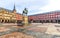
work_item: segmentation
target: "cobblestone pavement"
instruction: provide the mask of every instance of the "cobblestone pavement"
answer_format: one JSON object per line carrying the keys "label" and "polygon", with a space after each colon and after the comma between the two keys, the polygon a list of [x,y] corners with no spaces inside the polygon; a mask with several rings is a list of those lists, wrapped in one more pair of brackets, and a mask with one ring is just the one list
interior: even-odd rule
{"label": "cobblestone pavement", "polygon": [[13,32],[15,33],[11,33],[6,35],[0,36],[0,38],[35,38],[35,37],[28,35],[18,32]]}
{"label": "cobblestone pavement", "polygon": [[[54,30],[54,29],[57,29],[59,27],[56,28],[53,26],[52,25],[60,25],[60,24],[55,24],[55,23],[54,24],[50,23],[48,24],[48,23],[43,23],[43,24],[42,23],[33,23],[30,26],[26,26],[26,27],[15,26],[15,25],[12,26],[12,25],[11,26],[10,25],[8,26],[7,24],[6,26],[0,26],[0,38],[6,38],[7,37],[7,38],[60,38],[60,35],[56,35],[56,34],[54,34],[53,32],[56,32],[56,30]],[[49,34],[49,33],[53,33],[53,34]],[[51,25],[51,26],[50,26]],[[53,27],[53,28],[52,28]],[[53,29],[53,30],[52,29]],[[53,30],[54,30],[54,31]]]}
{"label": "cobblestone pavement", "polygon": [[50,34],[56,35],[60,35],[60,26],[59,28],[60,24],[56,23],[42,23],[44,24],[40,23],[32,23],[33,26],[27,27],[27,30],[32,30],[33,31],[45,33]]}
{"label": "cobblestone pavement", "polygon": [[42,33],[46,32],[48,26],[46,25],[48,24],[45,25],[41,23],[32,23],[32,26],[25,27],[27,28],[25,29],[30,30],[38,32],[44,32]]}

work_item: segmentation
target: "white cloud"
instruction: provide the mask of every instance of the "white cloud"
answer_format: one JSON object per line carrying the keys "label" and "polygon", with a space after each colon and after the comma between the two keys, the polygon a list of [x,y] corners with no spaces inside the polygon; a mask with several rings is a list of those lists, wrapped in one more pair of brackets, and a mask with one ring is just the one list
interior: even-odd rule
{"label": "white cloud", "polygon": [[[14,1],[16,6],[17,12],[23,13],[22,12],[25,7],[27,7],[29,11],[29,15],[34,14],[41,13],[45,11],[48,11],[50,6],[51,6],[51,1],[49,5],[47,5],[49,1],[47,0],[0,0],[0,7],[8,8],[9,9],[13,9]],[[50,9],[51,9],[51,8],[50,7]]]}
{"label": "white cloud", "polygon": [[60,10],[60,6],[59,3],[60,5],[60,0],[49,0],[49,4],[48,5],[41,8],[39,8],[46,12],[47,11],[49,11]]}
{"label": "white cloud", "polygon": [[60,10],[60,0],[51,0],[47,1],[50,2],[48,4],[42,7],[36,7],[35,10],[37,8],[39,11],[32,13],[31,14],[31,15],[35,14],[44,13],[57,10]]}

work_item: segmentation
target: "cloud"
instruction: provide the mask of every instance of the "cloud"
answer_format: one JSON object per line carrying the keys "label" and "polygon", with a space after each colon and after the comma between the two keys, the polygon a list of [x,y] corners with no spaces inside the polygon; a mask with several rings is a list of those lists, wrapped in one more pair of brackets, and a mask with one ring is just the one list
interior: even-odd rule
{"label": "cloud", "polygon": [[[29,14],[28,12],[29,15],[40,12],[44,9],[42,7],[46,6],[48,4],[48,0],[0,0],[0,7],[1,7],[13,10],[14,2],[16,7],[17,12],[22,13],[22,12],[25,7],[28,8]],[[41,8],[41,9],[40,10],[40,8]]]}
{"label": "cloud", "polygon": [[60,5],[60,0],[48,0],[48,4],[39,8],[40,7],[35,7],[39,10],[37,12],[31,13],[31,15],[36,14],[44,13],[52,11],[60,10],[60,6],[59,3]]}
{"label": "cloud", "polygon": [[60,0],[49,0],[49,4],[48,5],[41,8],[42,10],[46,12],[49,11],[60,10],[60,6],[59,3],[60,5]]}

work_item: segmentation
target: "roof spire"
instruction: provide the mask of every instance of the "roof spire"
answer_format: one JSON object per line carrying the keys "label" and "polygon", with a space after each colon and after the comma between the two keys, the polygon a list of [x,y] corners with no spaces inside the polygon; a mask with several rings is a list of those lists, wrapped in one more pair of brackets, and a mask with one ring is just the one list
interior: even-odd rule
{"label": "roof spire", "polygon": [[16,10],[15,5],[14,3],[13,11],[15,14]]}
{"label": "roof spire", "polygon": [[14,7],[13,11],[17,9],[15,9],[15,5],[14,3]]}

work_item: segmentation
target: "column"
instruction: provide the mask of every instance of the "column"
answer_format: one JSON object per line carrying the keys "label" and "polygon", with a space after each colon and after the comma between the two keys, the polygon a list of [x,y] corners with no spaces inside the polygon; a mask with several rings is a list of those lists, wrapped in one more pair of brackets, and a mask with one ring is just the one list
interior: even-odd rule
{"label": "column", "polygon": [[7,22],[8,24],[8,19]]}
{"label": "column", "polygon": [[17,20],[14,22],[17,23]]}
{"label": "column", "polygon": [[0,22],[1,24],[1,20],[0,18]]}
{"label": "column", "polygon": [[9,24],[9,19],[8,22]]}
{"label": "column", "polygon": [[2,20],[1,18],[1,22],[2,24]]}
{"label": "column", "polygon": [[46,19],[45,22],[46,24]]}
{"label": "column", "polygon": [[3,20],[3,23],[5,23],[5,20]]}

